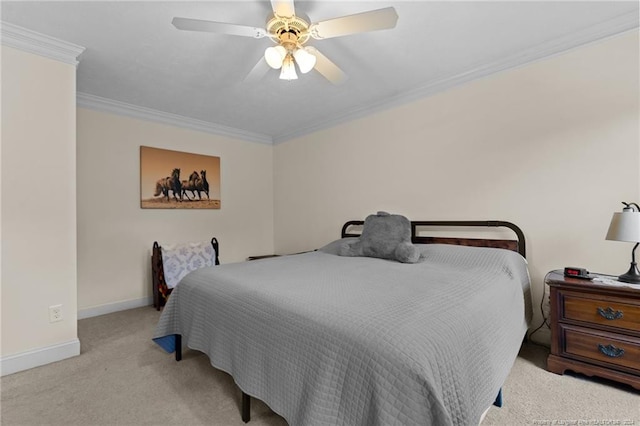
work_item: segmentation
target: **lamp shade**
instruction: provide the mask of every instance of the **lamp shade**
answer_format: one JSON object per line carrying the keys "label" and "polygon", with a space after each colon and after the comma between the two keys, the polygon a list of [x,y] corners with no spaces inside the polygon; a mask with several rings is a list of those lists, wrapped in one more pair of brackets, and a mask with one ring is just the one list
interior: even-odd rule
{"label": "lamp shade", "polygon": [[284,59],[288,55],[286,50],[283,46],[279,45],[278,46],[268,47],[265,51],[264,57],[267,63],[271,68],[278,69],[282,67]]}
{"label": "lamp shade", "polygon": [[640,212],[633,211],[630,209],[624,209],[624,211],[614,213],[606,236],[607,240],[634,242],[640,242]]}
{"label": "lamp shade", "polygon": [[316,63],[316,57],[303,48],[299,48],[293,54],[296,62],[299,68],[301,73],[305,74],[312,70]]}
{"label": "lamp shade", "polygon": [[293,58],[290,54],[287,54],[283,61],[281,73],[279,78],[283,80],[294,80],[298,78],[296,72],[294,63]]}

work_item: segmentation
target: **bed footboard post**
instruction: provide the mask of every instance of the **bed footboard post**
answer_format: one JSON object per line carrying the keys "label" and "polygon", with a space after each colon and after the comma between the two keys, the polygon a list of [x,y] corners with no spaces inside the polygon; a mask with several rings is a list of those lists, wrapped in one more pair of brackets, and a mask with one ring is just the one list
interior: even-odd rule
{"label": "bed footboard post", "polygon": [[242,391],[241,412],[241,417],[244,423],[246,423],[250,421],[250,404],[251,400],[249,395],[243,392]]}
{"label": "bed footboard post", "polygon": [[151,260],[152,272],[152,283],[153,303],[153,307],[160,311],[161,307],[160,305],[159,284],[159,277],[160,273],[158,269],[161,266],[162,262],[159,258],[161,254],[159,245],[156,240],[153,244]]}
{"label": "bed footboard post", "polygon": [[182,339],[181,335],[177,334],[175,336],[175,357],[176,361],[181,361],[182,357]]}

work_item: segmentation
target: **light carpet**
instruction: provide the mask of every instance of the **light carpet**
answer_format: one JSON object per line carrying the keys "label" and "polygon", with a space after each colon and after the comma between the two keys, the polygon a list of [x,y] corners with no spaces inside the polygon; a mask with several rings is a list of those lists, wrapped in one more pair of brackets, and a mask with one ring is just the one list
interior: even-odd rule
{"label": "light carpet", "polygon": [[[182,362],[177,362],[150,340],[160,314],[154,308],[146,307],[80,320],[77,326],[82,349],[80,356],[4,377],[0,381],[1,396],[0,419],[3,426],[20,425],[244,425],[240,417],[240,392],[229,375],[213,368],[204,354],[186,349]],[[640,393],[630,387],[603,380],[577,375],[555,375],[544,370],[548,349],[532,344],[524,344],[504,387],[505,406],[501,408],[491,407],[482,425],[640,425]],[[286,425],[285,421],[260,401],[252,400],[250,426]]]}

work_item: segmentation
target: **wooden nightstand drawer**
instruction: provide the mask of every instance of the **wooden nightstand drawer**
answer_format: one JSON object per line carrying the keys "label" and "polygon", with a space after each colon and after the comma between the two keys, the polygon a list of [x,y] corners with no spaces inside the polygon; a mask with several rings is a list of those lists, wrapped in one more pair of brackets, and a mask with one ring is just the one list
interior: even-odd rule
{"label": "wooden nightstand drawer", "polygon": [[582,357],[618,366],[636,370],[640,374],[640,340],[627,336],[577,327],[560,325],[561,332],[564,336],[564,340],[565,346],[562,351],[565,355]]}
{"label": "wooden nightstand drawer", "polygon": [[564,374],[565,370],[571,370],[591,376],[595,375],[628,384],[640,391],[640,289],[624,286],[607,285],[573,277],[565,277],[562,270],[547,273],[545,281],[550,287],[550,305],[551,351],[547,360],[547,369],[557,374]]}
{"label": "wooden nightstand drawer", "polygon": [[592,324],[598,324],[610,327],[614,327],[627,330],[640,332],[640,306],[622,302],[613,298],[593,297],[583,294],[577,294],[570,292],[562,292],[562,298],[564,306],[562,320],[569,320],[580,321]]}

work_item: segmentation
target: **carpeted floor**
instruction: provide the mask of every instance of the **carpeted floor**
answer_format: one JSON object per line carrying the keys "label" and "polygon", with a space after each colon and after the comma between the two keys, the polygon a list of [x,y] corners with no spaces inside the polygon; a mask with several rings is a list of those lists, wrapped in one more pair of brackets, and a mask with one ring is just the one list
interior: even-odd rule
{"label": "carpeted floor", "polygon": [[[240,393],[230,376],[211,367],[207,356],[193,351],[185,351],[183,361],[178,363],[149,340],[160,314],[149,306],[78,321],[82,354],[78,357],[4,377],[0,380],[1,392],[0,420],[3,426],[24,425],[244,425],[240,418]],[[491,407],[482,425],[640,425],[640,392],[611,382],[575,375],[558,376],[544,370],[547,350],[537,345],[525,344],[504,387],[505,404],[503,408]],[[252,400],[252,426],[287,425],[284,420],[259,401]]]}

